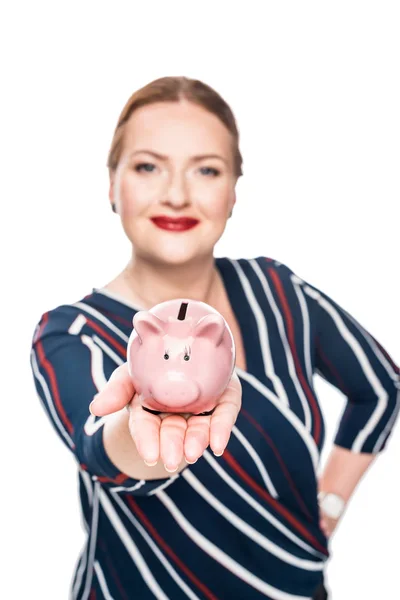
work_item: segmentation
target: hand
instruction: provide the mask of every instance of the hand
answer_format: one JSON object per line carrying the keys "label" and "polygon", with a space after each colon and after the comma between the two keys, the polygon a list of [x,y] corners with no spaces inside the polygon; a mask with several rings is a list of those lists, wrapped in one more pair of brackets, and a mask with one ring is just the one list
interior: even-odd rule
{"label": "hand", "polygon": [[242,390],[238,375],[234,373],[226,390],[220,398],[212,415],[200,416],[165,413],[156,415],[143,410],[140,396],[136,393],[128,371],[128,364],[124,363],[114,371],[104,389],[96,395],[90,407],[91,413],[96,416],[102,416],[114,413],[128,406],[129,414],[129,429],[139,454],[148,466],[153,466],[161,459],[167,471],[174,472],[184,459],[192,465],[204,452],[209,445],[216,456],[221,456],[229,440],[231,431],[241,407]]}
{"label": "hand", "polygon": [[336,527],[339,522],[339,519],[334,519],[324,514],[322,510],[320,510],[320,527],[324,534],[327,538],[331,537]]}

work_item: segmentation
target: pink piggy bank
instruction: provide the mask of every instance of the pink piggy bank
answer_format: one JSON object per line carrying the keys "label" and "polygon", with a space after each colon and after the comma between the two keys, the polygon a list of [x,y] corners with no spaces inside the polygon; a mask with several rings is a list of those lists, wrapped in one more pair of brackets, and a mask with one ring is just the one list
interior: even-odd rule
{"label": "pink piggy bank", "polygon": [[127,357],[129,372],[137,393],[141,396],[142,407],[151,412],[168,412],[202,414],[211,412],[230,381],[235,364],[235,344],[230,328],[220,313],[207,304],[199,301],[184,299],[176,299],[158,304],[148,311],[139,311],[133,318],[133,330],[128,342]]}

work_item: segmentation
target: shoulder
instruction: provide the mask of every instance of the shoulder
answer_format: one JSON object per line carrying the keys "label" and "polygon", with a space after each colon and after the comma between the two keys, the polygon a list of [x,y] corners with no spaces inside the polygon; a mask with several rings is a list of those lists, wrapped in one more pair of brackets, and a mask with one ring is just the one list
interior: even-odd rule
{"label": "shoulder", "polygon": [[79,306],[81,302],[86,301],[91,298],[91,293],[77,300],[76,302],[63,304],[48,309],[40,315],[34,327],[32,338],[32,345],[50,336],[69,335],[72,331],[73,326],[80,314]]}
{"label": "shoulder", "polygon": [[303,281],[288,265],[274,258],[263,255],[264,256],[258,256],[251,258],[236,258],[234,259],[226,257],[220,260],[236,263],[243,268],[251,270],[255,270],[259,273],[261,272],[267,275],[272,275],[273,273],[281,279],[284,280],[289,280],[293,282],[302,283]]}

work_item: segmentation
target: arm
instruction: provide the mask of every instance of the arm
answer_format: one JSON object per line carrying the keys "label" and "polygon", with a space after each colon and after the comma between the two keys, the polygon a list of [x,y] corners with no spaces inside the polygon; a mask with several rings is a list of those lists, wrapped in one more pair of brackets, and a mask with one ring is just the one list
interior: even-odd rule
{"label": "arm", "polygon": [[[110,353],[107,338],[100,340],[86,323],[77,330],[73,325],[77,321],[78,311],[70,307],[63,307],[43,316],[36,330],[32,346],[31,362],[35,386],[47,415],[58,435],[75,457],[80,467],[104,485],[117,491],[127,491],[139,495],[146,495],[172,476],[160,466],[156,471],[144,464],[129,433],[126,410],[102,419],[90,414],[89,406],[95,396],[107,386],[107,382],[116,368],[123,360],[115,351]],[[115,447],[118,437],[118,455],[112,452],[110,458],[108,451],[110,444]]]}
{"label": "arm", "polygon": [[329,455],[327,463],[319,481],[319,490],[325,492],[331,492],[337,494],[343,498],[347,503],[364,475],[370,466],[376,458],[376,454],[354,453],[347,449],[335,445]]}
{"label": "arm", "polygon": [[[192,416],[186,419],[181,415],[155,415],[142,410],[140,399],[136,394],[124,359],[108,346],[111,332],[104,332],[104,337],[100,340],[99,327],[92,331],[83,315],[78,315],[73,307],[63,307],[42,318],[34,337],[31,359],[36,387],[47,413],[57,432],[78,460],[81,468],[88,471],[92,477],[116,491],[127,491],[140,495],[151,494],[166,481],[173,482],[177,476],[172,474],[195,462],[209,445],[217,455],[222,454],[228,442],[231,430],[241,406],[241,384],[235,372],[226,390],[219,400],[212,416]],[[119,343],[115,346],[122,355],[124,350]]]}
{"label": "arm", "polygon": [[[336,434],[335,443],[319,483],[320,491],[339,495],[347,503],[362,478],[378,454],[385,448],[398,414],[400,382],[399,369],[388,354],[356,320],[323,293],[316,289],[306,285],[304,289],[317,304],[316,310],[317,318],[316,367],[319,373],[346,396],[347,403]],[[333,531],[337,521],[322,515],[322,525],[328,535]]]}

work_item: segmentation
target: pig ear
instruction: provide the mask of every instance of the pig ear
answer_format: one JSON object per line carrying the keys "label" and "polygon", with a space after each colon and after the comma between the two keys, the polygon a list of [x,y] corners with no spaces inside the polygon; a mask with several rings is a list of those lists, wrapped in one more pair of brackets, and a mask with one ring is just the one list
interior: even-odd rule
{"label": "pig ear", "polygon": [[204,316],[199,322],[198,322],[194,329],[193,336],[194,338],[199,337],[207,338],[213,342],[217,346],[221,343],[223,336],[225,328],[225,322],[221,315],[213,314]]}
{"label": "pig ear", "polygon": [[152,335],[162,335],[165,333],[164,328],[165,322],[156,316],[151,313],[147,311],[138,311],[133,318],[133,324],[134,328],[137,333],[141,343],[142,343],[145,338]]}

